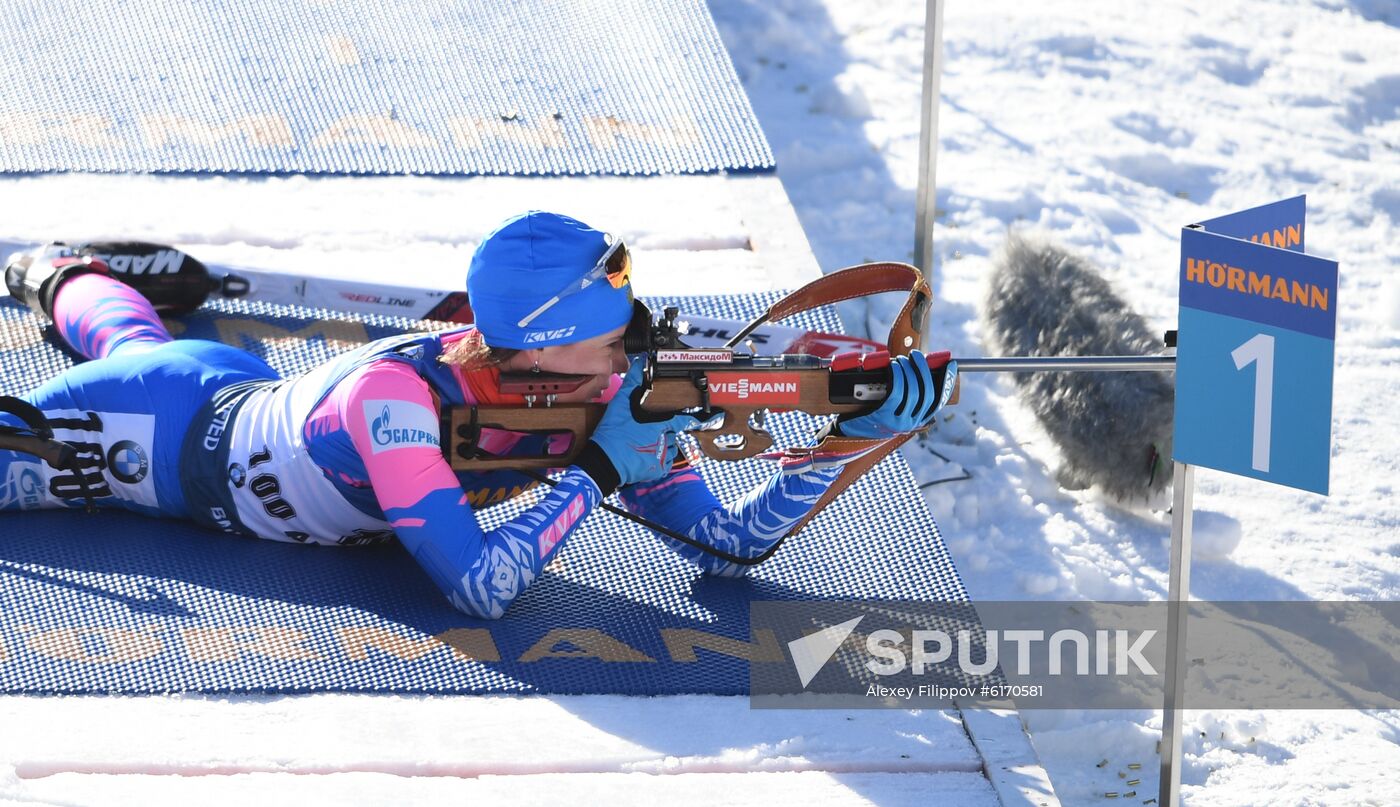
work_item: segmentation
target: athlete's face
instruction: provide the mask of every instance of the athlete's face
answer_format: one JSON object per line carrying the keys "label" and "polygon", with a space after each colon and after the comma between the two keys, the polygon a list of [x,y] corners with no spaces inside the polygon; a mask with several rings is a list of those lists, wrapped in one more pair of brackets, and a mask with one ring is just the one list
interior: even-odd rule
{"label": "athlete's face", "polygon": [[575,343],[522,351],[507,362],[505,369],[516,372],[530,371],[537,359],[542,372],[587,375],[593,377],[575,392],[557,395],[558,402],[587,402],[597,397],[612,384],[614,374],[625,373],[628,368],[628,360],[623,348],[623,337],[626,327],[624,326],[593,338]]}

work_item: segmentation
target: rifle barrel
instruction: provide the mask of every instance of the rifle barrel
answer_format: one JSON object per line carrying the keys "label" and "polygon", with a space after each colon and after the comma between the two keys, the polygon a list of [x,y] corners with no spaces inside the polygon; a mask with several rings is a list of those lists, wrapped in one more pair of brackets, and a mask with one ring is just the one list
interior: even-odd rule
{"label": "rifle barrel", "polygon": [[1093,356],[1071,357],[1008,357],[956,358],[959,372],[1029,372],[1052,371],[1174,371],[1176,363],[1175,355],[1158,355],[1154,356]]}

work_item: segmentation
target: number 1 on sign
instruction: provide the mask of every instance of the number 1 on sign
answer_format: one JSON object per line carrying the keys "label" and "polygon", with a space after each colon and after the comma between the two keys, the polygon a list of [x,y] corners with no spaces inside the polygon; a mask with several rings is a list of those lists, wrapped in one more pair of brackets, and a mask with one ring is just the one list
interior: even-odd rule
{"label": "number 1 on sign", "polygon": [[1242,370],[1252,363],[1256,362],[1252,469],[1268,473],[1270,465],[1270,450],[1275,339],[1272,335],[1258,334],[1234,350],[1231,354],[1237,370]]}

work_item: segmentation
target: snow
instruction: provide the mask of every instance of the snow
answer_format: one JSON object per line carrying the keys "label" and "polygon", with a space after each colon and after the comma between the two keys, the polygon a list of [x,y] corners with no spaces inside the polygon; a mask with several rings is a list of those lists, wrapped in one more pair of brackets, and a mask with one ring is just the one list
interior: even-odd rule
{"label": "snow", "polygon": [[[1341,261],[1331,497],[1323,498],[1206,470],[1197,473],[1193,596],[1204,599],[1394,599],[1400,592],[1399,406],[1400,276],[1391,254],[1400,237],[1400,8],[1391,0],[1249,0],[1236,3],[949,0],[946,10],[935,242],[933,345],[981,356],[978,314],[993,256],[1011,227],[1034,229],[1090,257],[1157,330],[1174,327],[1179,229],[1183,224],[1300,193],[1309,194],[1308,251]],[[639,285],[649,265],[700,275],[710,291],[742,289],[756,268],[742,259],[753,217],[729,201],[697,206],[684,188],[719,178],[648,180],[477,180],[9,176],[0,178],[0,237],[40,239],[73,232],[171,239],[217,261],[374,275],[387,265],[430,284],[455,280],[476,240],[504,215],[529,207],[553,207],[619,229],[654,258],[639,261]],[[906,0],[714,0],[712,10],[776,155],[782,181],[823,270],[874,259],[911,259],[924,5]],[[1167,592],[1168,519],[1161,508],[1126,509],[1093,491],[1065,492],[1055,484],[1056,451],[1006,378],[971,379],[934,434],[905,450],[974,601],[1041,599],[1162,599]],[[264,769],[225,777],[56,775],[31,781],[0,774],[0,797],[72,803],[267,802],[332,799],[437,803],[450,798],[535,802],[612,800],[699,802],[986,803],[985,779],[958,771],[833,773],[792,767],[758,773],[527,772],[465,780],[394,777],[392,768],[313,776]],[[1186,714],[1184,793],[1190,805],[1394,804],[1400,797],[1400,713],[1194,711]],[[1138,711],[1022,712],[1059,796],[1068,805],[1100,804],[1111,791],[1125,804],[1156,798],[1160,713]],[[881,334],[893,302],[842,306],[849,328]],[[5,725],[47,720],[24,699],[4,699]],[[306,705],[317,720],[358,722],[331,701]],[[245,709],[210,710],[200,726],[236,726]],[[212,758],[246,765],[259,761],[232,742]],[[765,740],[753,735],[734,752],[766,760]],[[132,752],[170,747],[149,737]],[[637,205],[637,186],[661,199]],[[377,760],[401,752],[396,738]],[[701,759],[696,744],[676,759]],[[0,760],[18,758],[12,738]]]}
{"label": "snow", "polygon": [[301,807],[308,804],[436,805],[451,804],[506,804],[523,806],[571,804],[664,804],[682,807],[731,807],[764,803],[820,804],[841,807],[866,807],[873,804],[920,804],[935,794],[940,805],[997,805],[989,785],[979,773],[911,774],[792,772],[774,773],[649,775],[642,773],[495,775],[464,779],[403,777],[372,773],[333,773],[313,777],[282,773],[230,774],[217,779],[163,776],[56,777],[32,788],[30,797],[44,804],[69,805],[100,804],[106,807],[145,807],[152,804],[199,804],[211,807],[241,807],[253,802],[265,807]]}
{"label": "snow", "polygon": [[[722,177],[659,177],[640,183],[631,178],[587,177],[549,179],[502,177],[459,180],[422,177],[138,177],[119,175],[60,175],[6,178],[7,199],[0,202],[0,235],[11,241],[52,239],[81,241],[133,238],[176,244],[209,263],[259,267],[312,276],[331,276],[376,282],[401,282],[435,288],[457,288],[463,284],[466,266],[477,243],[505,218],[529,209],[546,207],[603,226],[622,228],[640,266],[665,267],[665,272],[637,273],[640,294],[704,294],[714,289],[704,271],[717,264],[729,267],[730,285],[735,291],[763,291],[797,285],[808,279],[779,262],[759,263],[751,246],[749,198],[769,178],[747,178],[736,187]],[[714,201],[697,205],[696,197]]]}
{"label": "snow", "polygon": [[[1309,194],[1308,252],[1341,261],[1332,492],[1328,499],[1201,469],[1197,474],[1193,595],[1205,599],[1393,599],[1400,591],[1400,505],[1396,497],[1400,330],[1400,287],[1393,250],[1400,228],[1400,4],[1383,2],[1118,3],[1053,0],[1035,3],[946,3],[938,175],[933,343],[962,355],[984,355],[977,324],[985,277],[1009,227],[1033,229],[1091,257],[1157,330],[1174,328],[1179,227],[1192,222],[1301,193]],[[877,257],[913,259],[912,214],[917,183],[922,3],[773,1],[715,5],[719,25],[773,145],[785,186],[825,271]],[[1093,492],[1061,492],[1053,482],[1056,452],[1007,379],[978,376],[928,442],[905,450],[922,484],[970,473],[973,479],[936,484],[924,490],[974,601],[1037,599],[1158,599],[1165,598],[1169,519],[1160,509],[1125,510]],[[1188,804],[1380,804],[1400,801],[1400,719],[1393,713],[1299,712],[1188,712],[1184,796]],[[1091,711],[1080,714],[1024,711],[1037,749],[1064,804],[1100,803],[1106,792],[1124,793],[1123,765],[1141,762],[1139,799],[1156,797],[1160,713]],[[879,334],[893,311],[888,303],[843,310],[849,325]]]}
{"label": "snow", "polygon": [[[472,698],[319,694],[300,697],[213,697],[8,699],[4,708],[6,724],[29,727],[0,738],[0,757],[10,761],[21,779],[83,774],[329,773],[382,773],[403,776],[514,776],[573,773],[633,773],[666,774],[768,772],[887,773],[977,772],[982,764],[956,715],[937,712],[865,710],[752,710],[743,697],[676,697],[576,696],[543,699],[500,696]],[[72,725],[96,723],[90,730],[74,735]],[[355,731],[346,731],[345,716],[354,715]],[[259,735],[261,744],[249,749],[246,737]],[[276,733],[260,732],[259,726],[279,726]]]}
{"label": "snow", "polygon": [[915,804],[931,792],[954,807],[990,807],[998,803],[981,763],[956,713],[888,710],[753,710],[743,697],[441,697],[320,694],[296,697],[0,698],[0,720],[10,729],[0,735],[0,797],[60,804],[227,804],[382,803],[439,804],[455,799],[515,800],[527,804],[612,802],[617,803],[740,804],[756,798],[840,804]]}

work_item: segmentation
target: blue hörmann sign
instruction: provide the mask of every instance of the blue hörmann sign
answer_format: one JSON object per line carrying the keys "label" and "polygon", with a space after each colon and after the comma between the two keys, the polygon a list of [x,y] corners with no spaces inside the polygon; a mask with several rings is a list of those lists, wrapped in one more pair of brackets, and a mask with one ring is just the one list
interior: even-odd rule
{"label": "blue h\u00f6rmann sign", "polygon": [[1328,493],[1331,444],[1332,396],[1338,277],[1337,262],[1303,254],[1305,197],[1300,196],[1185,227],[1181,235],[1180,302],[1173,456],[1176,460],[1324,494]]}

